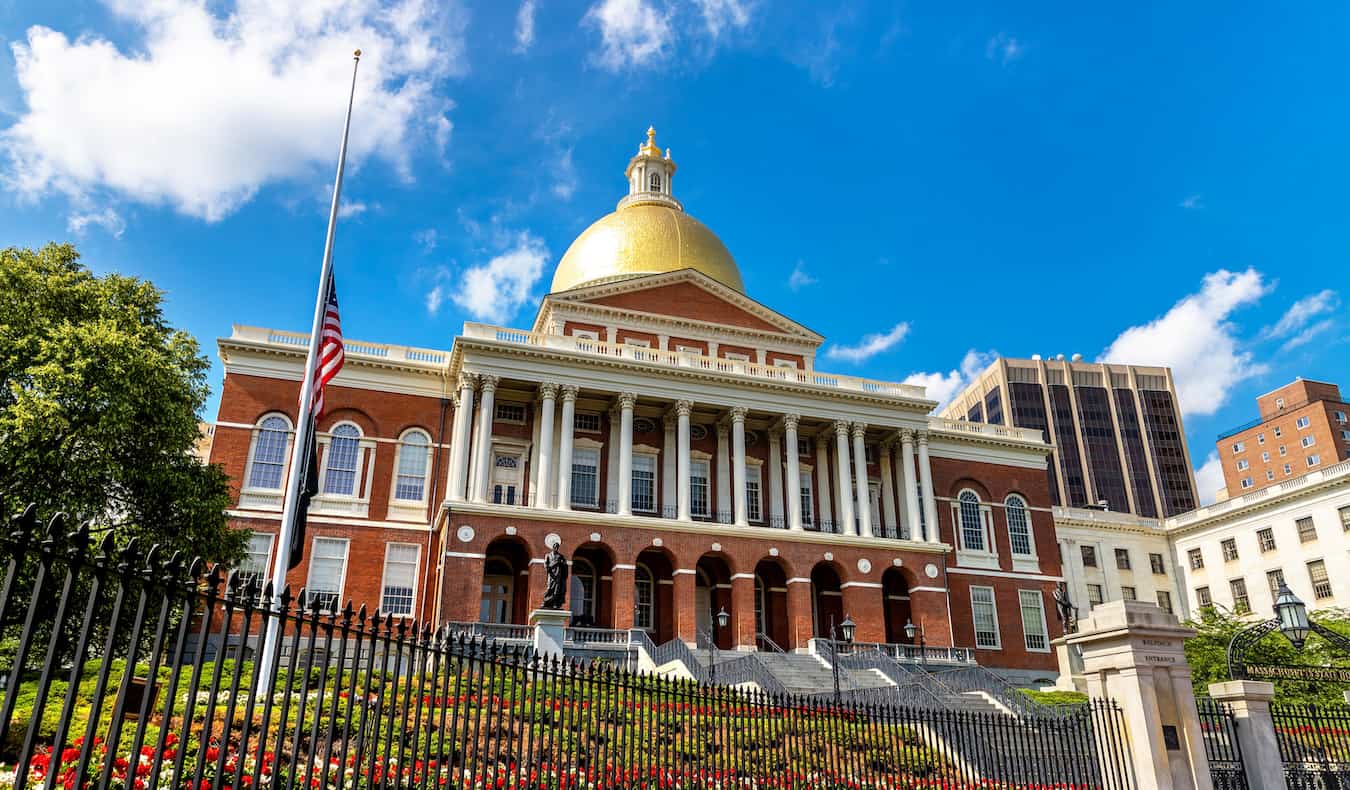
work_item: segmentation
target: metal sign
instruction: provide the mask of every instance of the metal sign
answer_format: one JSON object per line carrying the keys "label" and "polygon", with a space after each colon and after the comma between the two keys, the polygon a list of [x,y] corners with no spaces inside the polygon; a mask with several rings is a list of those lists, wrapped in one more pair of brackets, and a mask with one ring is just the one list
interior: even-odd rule
{"label": "metal sign", "polygon": [[1327,667],[1280,665],[1246,664],[1245,669],[1245,676],[1250,679],[1277,680],[1325,681],[1341,683],[1350,683],[1350,668],[1342,667]]}

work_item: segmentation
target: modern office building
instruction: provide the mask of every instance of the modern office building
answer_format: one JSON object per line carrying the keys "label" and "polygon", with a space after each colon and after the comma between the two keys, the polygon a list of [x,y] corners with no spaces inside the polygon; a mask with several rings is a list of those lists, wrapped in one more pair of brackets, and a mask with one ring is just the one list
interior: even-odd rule
{"label": "modern office building", "polygon": [[1236,496],[1277,484],[1350,458],[1350,404],[1343,400],[1337,384],[1300,379],[1257,398],[1259,418],[1219,435],[1216,447],[1222,466],[1226,489],[1221,496]]}
{"label": "modern office building", "polygon": [[1003,424],[1040,431],[1054,449],[1048,471],[1051,495],[1056,505],[1074,508],[1100,506],[1145,517],[1166,517],[1190,510],[1200,504],[1171,371],[1167,368],[1085,362],[1076,357],[1072,359],[997,359],[943,409],[942,417],[999,425]]}

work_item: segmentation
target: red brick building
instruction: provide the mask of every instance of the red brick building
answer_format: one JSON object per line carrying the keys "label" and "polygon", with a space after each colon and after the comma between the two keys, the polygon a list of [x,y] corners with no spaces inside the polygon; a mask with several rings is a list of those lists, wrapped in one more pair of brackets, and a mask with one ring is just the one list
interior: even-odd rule
{"label": "red brick building", "polygon": [[[346,366],[329,389],[320,431],[320,493],[311,507],[305,560],[288,579],[326,605],[348,599],[435,624],[464,621],[523,624],[542,598],[546,541],[555,534],[572,564],[572,621],[612,629],[645,629],[656,643],[711,633],[721,647],[801,649],[848,614],[857,624],[858,641],[900,643],[909,620],[923,627],[928,644],[974,648],[980,664],[1011,669],[1053,670],[1050,640],[1059,635],[1050,592],[1061,577],[1040,431],[935,417],[921,387],[821,372],[814,365],[823,337],[746,295],[734,260],[721,242],[670,194],[675,167],[650,135],[626,169],[630,194],[569,247],[529,331],[469,323],[448,352],[348,341]],[[296,333],[239,326],[218,345],[227,372],[211,456],[236,482],[235,524],[253,532],[249,569],[266,569],[274,546],[306,338]],[[715,630],[715,612],[730,617],[729,627]]]}
{"label": "red brick building", "polygon": [[1350,459],[1350,403],[1344,402],[1337,384],[1298,379],[1256,399],[1260,418],[1220,435],[1216,446],[1222,465],[1227,496],[1235,496],[1257,490]]}

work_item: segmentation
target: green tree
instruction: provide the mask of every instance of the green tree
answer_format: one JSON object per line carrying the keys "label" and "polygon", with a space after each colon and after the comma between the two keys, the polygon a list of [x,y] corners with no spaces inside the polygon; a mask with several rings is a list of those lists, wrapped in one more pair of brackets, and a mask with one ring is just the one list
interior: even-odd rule
{"label": "green tree", "polygon": [[70,244],[49,244],[39,249],[0,249],[0,507],[11,514],[33,501],[44,516],[63,511],[73,520],[113,529],[120,545],[134,536],[186,554],[230,562],[242,556],[244,533],[228,528],[225,511],[229,504],[228,480],[219,467],[202,464],[191,451],[201,432],[196,418],[208,395],[206,376],[210,365],[191,336],[168,325],[162,313],[162,293],[149,282],[115,274],[96,276],[80,262],[77,250]]}
{"label": "green tree", "polygon": [[[1209,684],[1230,679],[1226,655],[1228,646],[1234,634],[1260,621],[1250,616],[1239,617],[1215,607],[1205,607],[1201,611],[1199,620],[1187,623],[1198,633],[1185,644],[1186,657],[1191,669],[1195,694],[1207,696]],[[1277,632],[1267,636],[1251,647],[1247,654],[1248,664],[1271,664],[1350,667],[1350,655],[1315,634],[1310,634],[1302,650],[1295,650],[1289,641]],[[1275,680],[1277,700],[1282,703],[1317,704],[1345,704],[1342,695],[1346,685],[1323,681],[1311,682],[1307,681]],[[1313,614],[1312,618],[1321,625],[1340,634],[1350,636],[1350,612],[1338,609],[1324,609]]]}

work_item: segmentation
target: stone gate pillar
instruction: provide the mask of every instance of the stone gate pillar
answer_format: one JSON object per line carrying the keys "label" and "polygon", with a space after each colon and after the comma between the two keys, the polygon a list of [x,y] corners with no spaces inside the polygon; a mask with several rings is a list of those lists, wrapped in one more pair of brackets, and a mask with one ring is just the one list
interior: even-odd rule
{"label": "stone gate pillar", "polygon": [[1234,715],[1235,732],[1241,752],[1244,770],[1250,790],[1287,790],[1287,784],[1270,706],[1275,694],[1273,682],[1237,680],[1211,684],[1208,689],[1212,699],[1228,704]]}
{"label": "stone gate pillar", "polygon": [[1111,699],[1122,708],[1128,732],[1130,758],[1138,790],[1213,790],[1183,642],[1196,632],[1180,625],[1176,617],[1149,603],[1119,600],[1096,606],[1090,616],[1080,621],[1077,632],[1064,636],[1064,642],[1081,650],[1084,675],[1090,697]]}

